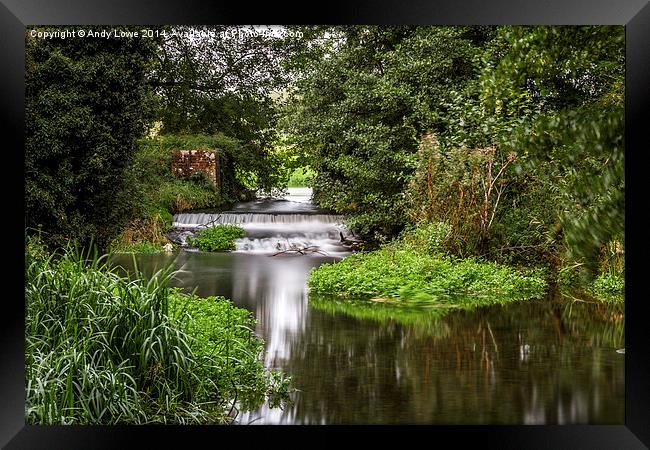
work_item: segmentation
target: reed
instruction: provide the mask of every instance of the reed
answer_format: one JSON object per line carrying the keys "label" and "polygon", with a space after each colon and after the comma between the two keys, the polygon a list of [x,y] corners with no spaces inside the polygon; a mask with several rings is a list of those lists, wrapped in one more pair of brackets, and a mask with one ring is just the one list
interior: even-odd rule
{"label": "reed", "polygon": [[[268,373],[261,362],[262,341],[252,333],[250,315],[223,299],[219,305],[224,315],[205,314],[192,304],[202,301],[193,296],[184,296],[168,285],[174,272],[166,268],[146,281],[136,269],[136,276],[121,275],[108,262],[108,258],[70,246],[58,254],[49,254],[33,239],[26,244],[26,421],[31,424],[75,424],[162,423],[187,424],[223,423],[232,420],[228,415],[241,391],[249,393],[248,404],[252,407],[263,402],[267,394],[274,393],[273,382],[282,378]],[[228,329],[240,330],[239,334],[221,332]],[[220,346],[206,344],[210,339],[219,342]],[[258,394],[253,402],[251,392]]]}

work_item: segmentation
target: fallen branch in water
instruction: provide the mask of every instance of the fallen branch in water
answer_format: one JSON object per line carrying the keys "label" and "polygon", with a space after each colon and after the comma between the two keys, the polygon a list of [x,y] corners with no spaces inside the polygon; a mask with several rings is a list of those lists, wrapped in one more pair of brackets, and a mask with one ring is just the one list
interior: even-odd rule
{"label": "fallen branch in water", "polygon": [[275,256],[285,254],[299,254],[303,255],[307,253],[318,253],[322,255],[327,256],[326,252],[320,250],[318,246],[313,246],[299,247],[294,244],[292,244],[286,249],[278,252],[270,256]]}

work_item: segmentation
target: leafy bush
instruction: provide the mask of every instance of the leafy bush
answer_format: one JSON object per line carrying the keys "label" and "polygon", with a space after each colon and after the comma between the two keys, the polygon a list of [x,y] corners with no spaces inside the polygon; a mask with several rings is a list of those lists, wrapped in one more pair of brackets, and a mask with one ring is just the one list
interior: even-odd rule
{"label": "leafy bush", "polygon": [[194,338],[190,344],[195,356],[199,360],[216,360],[221,364],[203,365],[197,369],[196,376],[205,380],[212,380],[215,389],[225,398],[236,398],[243,409],[252,409],[259,405],[260,399],[269,396],[271,405],[277,404],[286,399],[290,380],[279,372],[266,372],[263,363],[264,342],[254,334],[256,322],[249,311],[234,306],[231,301],[223,297],[214,297],[200,298],[181,294],[178,289],[170,298],[170,315],[182,319],[185,314],[192,318],[184,329]]}
{"label": "leafy bush", "polygon": [[430,254],[444,253],[445,245],[451,234],[451,226],[443,222],[436,222],[432,223],[422,222],[412,229],[403,232],[399,240],[392,245],[424,252]]}
{"label": "leafy bush", "polygon": [[162,251],[162,246],[170,242],[164,234],[171,225],[172,216],[164,210],[153,214],[146,218],[135,219],[131,221],[118,237],[109,245],[109,250],[114,252],[155,253]]}
{"label": "leafy bush", "polygon": [[414,170],[419,135],[432,125],[443,128],[453,93],[465,90],[480,61],[476,36],[484,34],[481,30],[465,27],[396,27],[352,26],[344,28],[310,29],[304,34],[314,39],[304,47],[313,49],[313,53],[301,54],[296,64],[302,72],[297,84],[299,94],[289,106],[283,123],[290,142],[308,155],[310,165],[318,173],[313,181],[315,204],[349,216],[348,226],[356,233],[367,239],[378,241],[394,237],[407,223],[403,193]]}
{"label": "leafy bush", "polygon": [[609,273],[605,273],[596,277],[589,289],[589,291],[602,301],[613,303],[620,303],[624,301],[625,287],[625,283],[624,276],[620,274]]}
{"label": "leafy bush", "polygon": [[558,285],[565,287],[576,287],[584,283],[585,279],[585,274],[581,269],[580,265],[573,265],[571,266],[563,267],[558,270],[557,275],[557,280]]}
{"label": "leafy bush", "polygon": [[198,299],[167,287],[171,273],[158,273],[147,282],[122,276],[103,259],[68,249],[57,255],[49,255],[38,241],[31,239],[26,243],[26,362],[27,382],[26,419],[29,424],[222,423],[230,420],[227,414],[235,400],[240,400],[243,409],[260,406],[268,396],[276,404],[286,397],[289,381],[281,373],[268,373],[261,361],[262,343],[253,333],[254,320],[249,312],[237,308],[223,298]]}
{"label": "leafy bush", "polygon": [[187,241],[189,245],[194,246],[203,251],[218,251],[235,250],[235,246],[234,239],[245,237],[245,232],[243,228],[235,225],[221,224],[200,230],[195,237],[189,237]]}

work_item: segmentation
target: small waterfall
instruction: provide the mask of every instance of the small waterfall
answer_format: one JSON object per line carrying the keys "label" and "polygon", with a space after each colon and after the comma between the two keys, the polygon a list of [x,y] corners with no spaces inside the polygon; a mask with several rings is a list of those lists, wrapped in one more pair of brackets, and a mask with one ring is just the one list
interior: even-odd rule
{"label": "small waterfall", "polygon": [[178,214],[173,217],[173,227],[178,228],[194,228],[211,224],[275,224],[304,225],[319,223],[324,224],[334,224],[342,222],[342,216],[321,214],[291,214],[253,213],[226,212],[222,213],[196,213]]}
{"label": "small waterfall", "polygon": [[173,226],[179,241],[185,243],[187,237],[203,227],[221,224],[237,224],[246,231],[246,237],[235,240],[236,252],[248,253],[274,254],[289,250],[284,255],[299,254],[295,249],[308,249],[315,254],[334,256],[340,256],[349,253],[349,249],[341,244],[341,235],[346,236],[348,233],[343,224],[343,217],[338,215],[324,214],[319,211],[308,211],[304,202],[297,202],[280,199],[276,201],[264,201],[264,212],[252,212],[245,207],[260,208],[259,201],[238,205],[238,210],[215,213],[190,213],[178,214],[173,217]]}

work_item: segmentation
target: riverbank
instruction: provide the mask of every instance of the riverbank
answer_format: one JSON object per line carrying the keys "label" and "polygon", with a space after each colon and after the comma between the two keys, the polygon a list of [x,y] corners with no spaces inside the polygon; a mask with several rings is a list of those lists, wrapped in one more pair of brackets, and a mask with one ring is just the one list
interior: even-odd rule
{"label": "riverbank", "polygon": [[226,187],[221,190],[199,172],[188,178],[176,178],[172,172],[172,156],[174,151],[202,149],[215,152],[220,148],[231,152],[237,150],[237,141],[221,135],[171,135],[143,137],[138,141],[134,163],[129,172],[129,182],[133,197],[139,199],[132,218],[120,235],[113,240],[110,249],[115,252],[134,253],[151,253],[162,252],[164,245],[170,243],[165,235],[171,228],[173,215],[186,211],[200,209],[218,209],[239,199],[237,195],[244,195],[244,188],[233,182],[229,177],[224,183]]}

